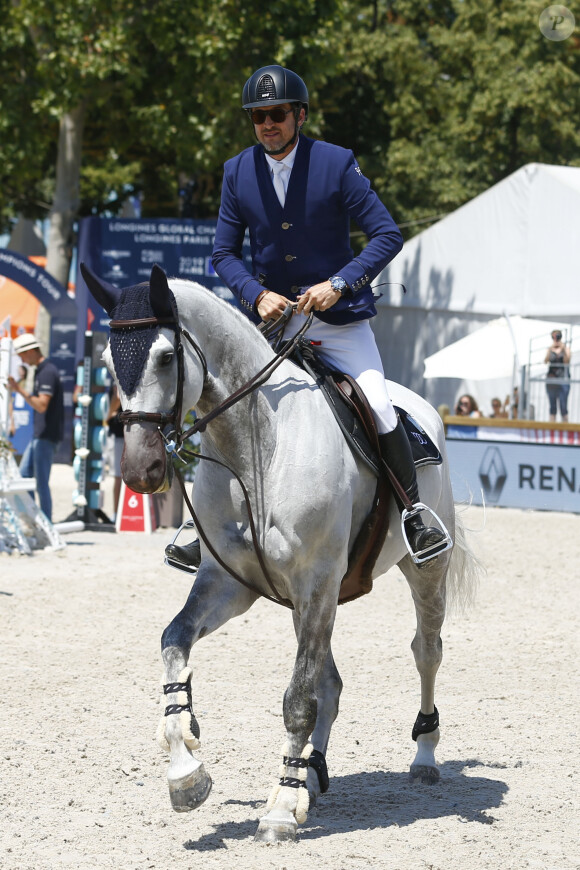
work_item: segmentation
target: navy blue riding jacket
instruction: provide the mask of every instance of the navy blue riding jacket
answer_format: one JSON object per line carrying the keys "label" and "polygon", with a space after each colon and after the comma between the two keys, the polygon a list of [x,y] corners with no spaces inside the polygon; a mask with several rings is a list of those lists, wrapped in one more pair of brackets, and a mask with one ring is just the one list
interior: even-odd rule
{"label": "navy blue riding jacket", "polygon": [[[240,301],[245,312],[254,320],[259,320],[255,308],[256,298],[266,288],[295,301],[299,289],[324,281],[335,275],[343,277],[351,290],[329,309],[314,314],[327,323],[342,324],[366,319],[376,314],[370,283],[402,248],[402,237],[397,226],[361,171],[352,152],[328,143],[307,138],[300,134],[284,207],[280,205],[272,183],[270,170],[260,144],[250,147],[225,163],[221,202],[212,259],[214,269]],[[363,250],[356,258],[350,246],[350,222],[353,218],[370,240]],[[249,273],[242,259],[242,246],[246,228],[250,238],[253,274]]]}

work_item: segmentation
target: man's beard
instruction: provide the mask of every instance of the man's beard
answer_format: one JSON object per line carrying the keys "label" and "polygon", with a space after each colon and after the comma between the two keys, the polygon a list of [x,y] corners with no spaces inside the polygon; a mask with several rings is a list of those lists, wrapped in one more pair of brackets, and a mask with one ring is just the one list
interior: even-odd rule
{"label": "man's beard", "polygon": [[284,152],[290,146],[294,144],[298,136],[300,129],[295,118],[295,130],[293,136],[282,146],[278,148],[274,149],[270,147],[266,144],[260,141],[260,143],[265,153],[271,156],[275,156],[280,154]]}

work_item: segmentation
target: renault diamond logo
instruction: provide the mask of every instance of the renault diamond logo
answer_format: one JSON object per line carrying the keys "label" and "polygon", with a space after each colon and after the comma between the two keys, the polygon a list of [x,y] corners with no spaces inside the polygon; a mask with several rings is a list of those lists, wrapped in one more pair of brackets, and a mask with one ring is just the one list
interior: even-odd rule
{"label": "renault diamond logo", "polygon": [[485,495],[490,503],[496,503],[498,502],[507,477],[507,471],[500,450],[496,447],[489,447],[484,454],[479,470],[479,475]]}

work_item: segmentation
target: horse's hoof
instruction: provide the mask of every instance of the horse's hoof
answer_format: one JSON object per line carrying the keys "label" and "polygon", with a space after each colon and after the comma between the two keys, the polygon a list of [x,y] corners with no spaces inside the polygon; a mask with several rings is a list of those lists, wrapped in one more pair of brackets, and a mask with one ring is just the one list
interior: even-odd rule
{"label": "horse's hoof", "polygon": [[188,812],[198,807],[206,800],[210,793],[212,786],[212,780],[205,770],[202,763],[194,772],[180,779],[173,780],[169,779],[168,782],[171,802],[173,809],[177,812]]}
{"label": "horse's hoof", "polygon": [[277,816],[274,811],[261,819],[256,833],[254,838],[255,842],[262,843],[278,843],[288,841],[296,841],[297,822],[291,814],[281,816]]}
{"label": "horse's hoof", "polygon": [[410,778],[415,782],[418,780],[424,784],[432,785],[438,782],[440,778],[439,770],[435,767],[417,764],[412,764],[410,770]]}

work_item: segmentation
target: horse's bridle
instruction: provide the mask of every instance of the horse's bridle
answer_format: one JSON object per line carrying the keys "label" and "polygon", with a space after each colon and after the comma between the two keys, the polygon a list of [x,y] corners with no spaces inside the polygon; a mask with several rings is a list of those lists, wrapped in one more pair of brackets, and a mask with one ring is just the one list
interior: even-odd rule
{"label": "horse's bridle", "polygon": [[208,371],[206,358],[198,344],[187,331],[181,327],[177,318],[173,317],[149,317],[126,320],[110,320],[110,330],[120,330],[164,326],[174,330],[175,334],[175,350],[177,358],[177,367],[178,371],[176,397],[172,410],[168,413],[158,412],[158,413],[138,411],[123,411],[119,416],[120,422],[124,424],[135,422],[152,422],[163,428],[173,424],[180,447],[184,439],[179,437],[181,430],[181,417],[183,401],[184,373],[184,352],[181,337],[183,335],[199,357],[203,372],[203,382],[207,379]]}
{"label": "horse's bridle", "polygon": [[[126,320],[110,320],[110,329],[115,330],[153,326],[166,326],[174,330],[176,335],[175,348],[177,357],[178,371],[176,398],[173,408],[168,414],[162,412],[122,411],[118,419],[124,424],[134,422],[153,422],[161,426],[174,425],[176,444],[178,450],[192,434],[203,432],[210,422],[267,381],[271,375],[282,362],[290,356],[311,324],[314,317],[311,313],[292,339],[285,344],[266,365],[247,382],[202,418],[197,419],[195,424],[184,432],[181,426],[181,416],[183,400],[184,374],[184,354],[181,336],[185,337],[198,356],[202,365],[204,384],[208,376],[208,368],[205,356],[201,348],[188,332],[180,324],[177,318],[171,317],[160,318],[154,317]],[[289,304],[279,318],[264,325],[260,330],[265,337],[282,332],[295,310],[295,306]]]}
{"label": "horse's bridle", "polygon": [[[204,384],[208,376],[207,362],[203,351],[188,332],[180,324],[176,317],[153,317],[125,320],[111,320],[110,325],[111,330],[164,326],[174,330],[178,372],[176,397],[172,410],[168,413],[160,412],[122,411],[118,419],[124,424],[135,422],[151,422],[157,424],[168,452],[178,455],[186,440],[195,433],[204,431],[211,421],[263,384],[286,358],[290,356],[312,323],[312,312],[293,338],[285,344],[261,370],[242,386],[184,432],[181,423],[184,384],[185,380],[182,334],[199,357],[202,367]],[[247,489],[237,473],[220,460],[196,452],[195,457],[221,465],[231,472],[240,484],[246,505],[253,545],[263,574],[273,594],[269,595],[257,589],[223,561],[208,539],[199,521],[185,487],[182,475],[175,470],[182,493],[193,520],[196,530],[213,557],[230,575],[247,588],[271,601],[293,609],[292,602],[282,597],[277,591],[266,565],[264,555],[258,539]],[[263,326],[261,330],[265,337],[278,334],[277,347],[281,341],[281,336],[296,307],[289,304],[280,318]],[[174,441],[163,430],[173,425]]]}

